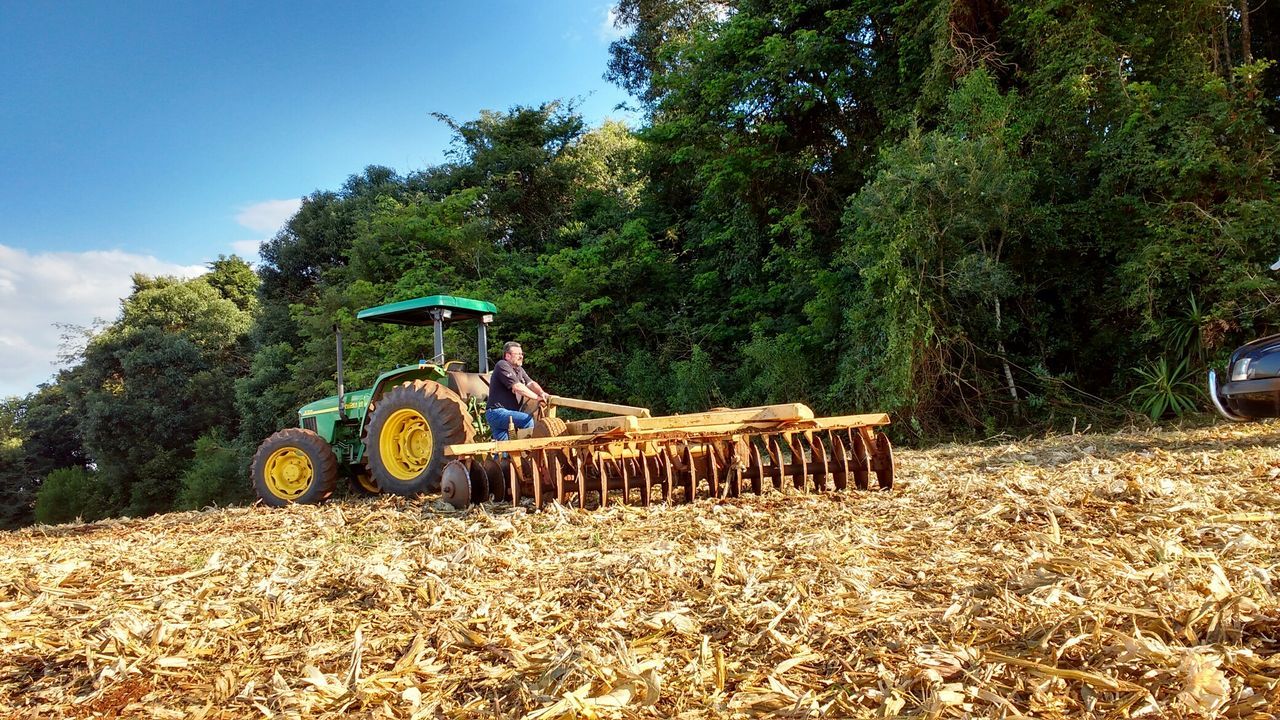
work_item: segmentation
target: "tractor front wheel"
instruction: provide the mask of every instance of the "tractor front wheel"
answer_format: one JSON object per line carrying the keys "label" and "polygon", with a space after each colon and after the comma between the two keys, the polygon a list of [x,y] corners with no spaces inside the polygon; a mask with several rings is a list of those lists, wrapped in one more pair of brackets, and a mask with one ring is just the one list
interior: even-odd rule
{"label": "tractor front wheel", "polygon": [[292,503],[311,504],[322,502],[333,493],[338,475],[337,460],[329,444],[316,433],[300,428],[288,428],[269,436],[259,447],[252,460],[252,478],[255,491],[265,504],[275,507],[282,507]]}
{"label": "tractor front wheel", "polygon": [[362,497],[372,497],[381,494],[381,491],[366,468],[356,468],[350,476],[350,487],[353,494]]}
{"label": "tractor front wheel", "polygon": [[372,478],[383,491],[401,495],[413,495],[439,491],[442,471],[447,461],[443,451],[446,445],[471,442],[475,435],[465,406],[457,394],[440,384],[429,380],[415,380],[394,387],[379,399],[370,412],[364,435],[367,464]]}

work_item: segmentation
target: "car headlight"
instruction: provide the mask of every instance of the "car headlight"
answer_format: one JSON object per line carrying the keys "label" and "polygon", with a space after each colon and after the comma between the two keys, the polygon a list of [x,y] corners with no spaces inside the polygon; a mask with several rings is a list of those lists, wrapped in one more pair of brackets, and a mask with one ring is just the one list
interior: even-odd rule
{"label": "car headlight", "polygon": [[1251,363],[1251,358],[1244,358],[1235,363],[1232,368],[1231,381],[1241,381],[1248,379],[1248,373]]}

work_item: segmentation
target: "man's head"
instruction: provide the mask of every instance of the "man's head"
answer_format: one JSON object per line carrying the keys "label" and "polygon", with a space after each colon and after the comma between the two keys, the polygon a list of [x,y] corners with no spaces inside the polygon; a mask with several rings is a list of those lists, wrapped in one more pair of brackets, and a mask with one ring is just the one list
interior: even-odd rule
{"label": "man's head", "polygon": [[524,354],[520,344],[517,342],[511,341],[504,344],[503,349],[503,358],[514,366],[518,367],[522,366]]}

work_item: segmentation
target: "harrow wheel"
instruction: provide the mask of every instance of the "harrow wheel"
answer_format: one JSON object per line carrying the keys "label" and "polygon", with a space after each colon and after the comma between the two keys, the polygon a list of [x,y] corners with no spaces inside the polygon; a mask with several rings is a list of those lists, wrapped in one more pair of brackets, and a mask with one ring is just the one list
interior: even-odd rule
{"label": "harrow wheel", "polygon": [[367,466],[373,479],[382,490],[399,495],[413,495],[439,490],[446,459],[443,450],[446,445],[471,441],[475,435],[465,405],[456,393],[440,384],[429,380],[414,380],[394,387],[377,400],[369,415],[364,434]]}
{"label": "harrow wheel", "polygon": [[311,504],[322,502],[333,493],[338,475],[337,460],[329,444],[316,433],[300,428],[288,428],[269,436],[259,447],[252,460],[251,471],[255,492],[266,505],[280,508],[292,503]]}

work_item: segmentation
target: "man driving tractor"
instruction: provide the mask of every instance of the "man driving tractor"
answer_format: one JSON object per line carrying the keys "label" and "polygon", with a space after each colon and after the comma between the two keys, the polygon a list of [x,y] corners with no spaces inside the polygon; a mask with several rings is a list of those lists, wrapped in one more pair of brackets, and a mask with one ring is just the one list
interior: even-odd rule
{"label": "man driving tractor", "polygon": [[518,429],[529,429],[534,427],[535,421],[532,411],[549,400],[549,395],[529,375],[523,368],[524,353],[519,343],[513,341],[503,344],[503,359],[496,363],[491,376],[487,403],[486,420],[491,428],[493,441],[509,440],[509,427],[513,424]]}

